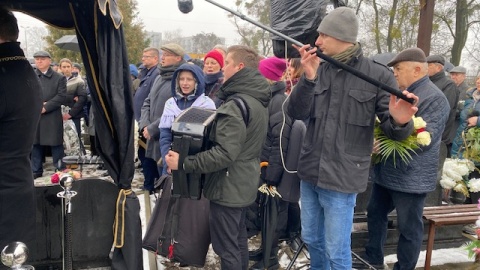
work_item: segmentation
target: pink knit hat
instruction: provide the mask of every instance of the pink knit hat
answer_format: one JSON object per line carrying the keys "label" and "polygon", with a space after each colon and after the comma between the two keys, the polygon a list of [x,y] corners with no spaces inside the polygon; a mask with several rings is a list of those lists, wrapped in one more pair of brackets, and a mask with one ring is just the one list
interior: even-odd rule
{"label": "pink knit hat", "polygon": [[221,68],[223,68],[224,64],[224,62],[223,55],[219,52],[216,50],[212,50],[205,55],[204,60],[204,62],[207,58],[211,58],[214,59],[219,63]]}
{"label": "pink knit hat", "polygon": [[262,59],[259,63],[259,70],[260,72],[264,77],[273,81],[279,81],[287,67],[286,62],[284,59],[279,58],[275,57],[270,57],[272,58],[268,58]]}

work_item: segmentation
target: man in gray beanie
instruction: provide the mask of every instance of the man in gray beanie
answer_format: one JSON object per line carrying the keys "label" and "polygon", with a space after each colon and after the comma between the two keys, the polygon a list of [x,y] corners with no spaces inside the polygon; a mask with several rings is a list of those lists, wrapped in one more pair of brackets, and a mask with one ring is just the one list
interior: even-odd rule
{"label": "man in gray beanie", "polygon": [[[391,139],[402,140],[408,137],[413,131],[412,117],[417,110],[416,106],[399,99],[380,89],[330,63],[321,63],[316,53],[317,48],[310,49],[308,44],[298,49],[301,56],[304,73],[290,96],[290,100],[287,110],[289,115],[296,119],[306,121],[307,129],[298,164],[298,175],[301,180],[301,210],[302,237],[309,249],[311,261],[311,269],[352,269],[351,250],[351,232],[355,203],[357,194],[366,191],[373,143],[373,136],[375,117],[378,116],[382,130]],[[315,43],[323,53],[392,87],[397,88],[397,84],[390,69],[363,56],[361,45],[357,42],[358,22],[355,12],[348,7],[340,7],[329,13],[323,20],[318,28],[319,36]],[[416,96],[404,90],[406,96],[419,100]]]}

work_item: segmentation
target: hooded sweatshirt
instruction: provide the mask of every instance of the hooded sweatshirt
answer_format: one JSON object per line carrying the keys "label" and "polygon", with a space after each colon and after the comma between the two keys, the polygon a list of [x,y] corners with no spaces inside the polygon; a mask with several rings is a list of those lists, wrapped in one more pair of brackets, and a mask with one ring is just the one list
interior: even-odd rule
{"label": "hooded sweatshirt", "polygon": [[[197,107],[215,110],[216,108],[215,104],[212,99],[204,95],[205,87],[205,82],[203,72],[198,66],[189,64],[183,64],[174,72],[171,83],[172,97],[166,101],[163,113],[160,119],[159,127],[160,129],[160,149],[163,160],[163,170],[162,174],[167,174],[167,167],[165,161],[165,156],[170,148],[172,137],[171,128],[175,118],[183,111],[191,107]],[[178,81],[179,75],[182,71],[188,71],[192,73],[196,81],[195,88],[191,94],[185,96],[182,92]]]}

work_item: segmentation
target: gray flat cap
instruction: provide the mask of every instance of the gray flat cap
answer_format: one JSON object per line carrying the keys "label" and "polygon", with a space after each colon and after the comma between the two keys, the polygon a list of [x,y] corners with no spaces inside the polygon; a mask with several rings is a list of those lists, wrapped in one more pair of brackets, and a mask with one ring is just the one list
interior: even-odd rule
{"label": "gray flat cap", "polygon": [[80,70],[82,69],[82,66],[78,63],[73,63],[73,66]]}
{"label": "gray flat cap", "polygon": [[35,52],[33,56],[34,58],[37,57],[46,57],[51,58],[51,56],[48,52],[44,51],[39,51]]}
{"label": "gray flat cap", "polygon": [[406,49],[401,52],[390,61],[387,65],[391,67],[395,65],[400,62],[406,62],[404,61],[425,63],[427,62],[425,54],[420,48],[410,48]]}
{"label": "gray flat cap", "polygon": [[185,51],[180,45],[173,43],[169,43],[169,44],[162,45],[160,49],[164,51],[167,51],[174,54],[178,56],[182,56],[183,57],[185,53]]}
{"label": "gray flat cap", "polygon": [[445,65],[445,58],[443,56],[439,55],[431,55],[427,57],[427,63],[438,63],[442,65]]}
{"label": "gray flat cap", "polygon": [[453,68],[448,72],[453,73],[466,73],[467,71],[465,67],[461,66],[457,66]]}

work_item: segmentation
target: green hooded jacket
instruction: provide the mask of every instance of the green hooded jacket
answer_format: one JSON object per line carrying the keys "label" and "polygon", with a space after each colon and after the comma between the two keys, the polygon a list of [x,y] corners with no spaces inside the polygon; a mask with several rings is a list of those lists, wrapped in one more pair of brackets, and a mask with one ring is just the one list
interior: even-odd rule
{"label": "green hooded jacket", "polygon": [[[186,173],[205,173],[206,175],[203,193],[206,198],[218,204],[230,207],[246,207],[255,201],[258,186],[260,171],[259,157],[267,133],[268,115],[267,107],[271,96],[269,85],[263,76],[255,69],[243,68],[226,81],[217,94],[219,98],[226,101],[217,109],[215,119],[209,136],[212,146],[209,150],[186,157],[183,164]],[[235,102],[231,101],[232,95],[243,97],[249,112],[249,120],[248,125],[244,122],[241,111]]]}

